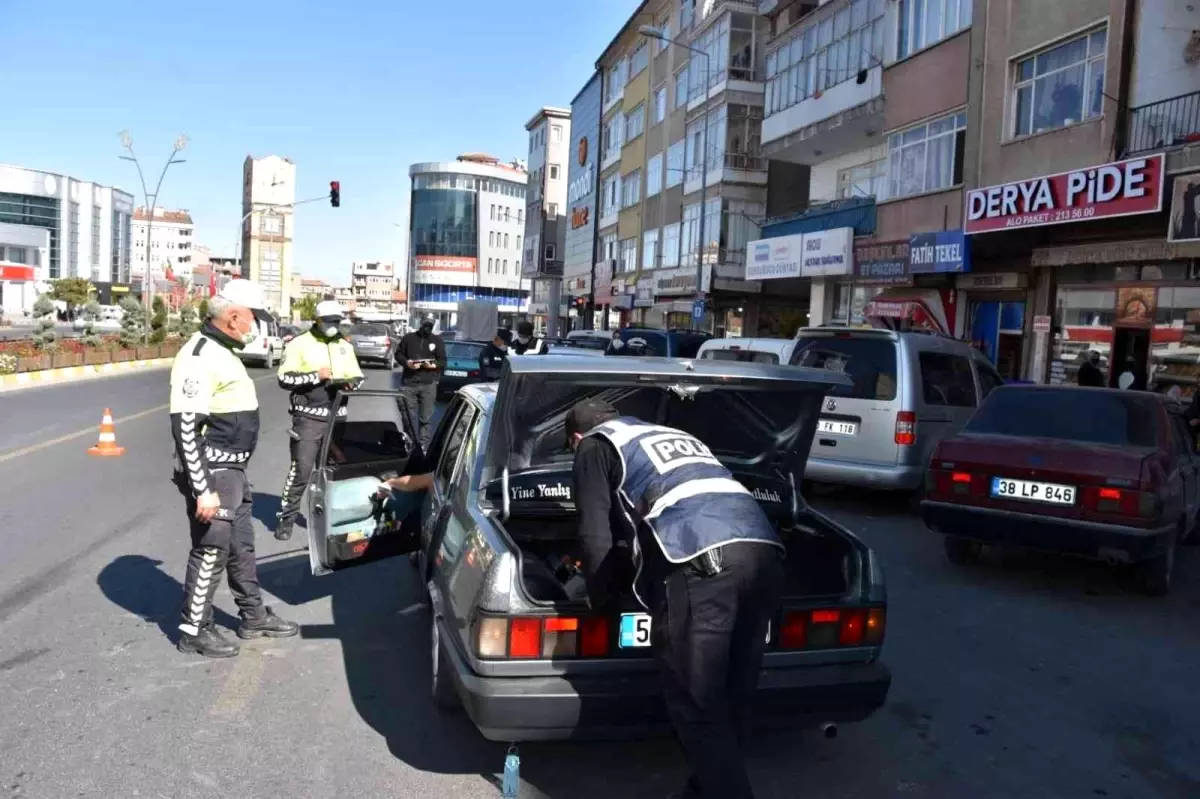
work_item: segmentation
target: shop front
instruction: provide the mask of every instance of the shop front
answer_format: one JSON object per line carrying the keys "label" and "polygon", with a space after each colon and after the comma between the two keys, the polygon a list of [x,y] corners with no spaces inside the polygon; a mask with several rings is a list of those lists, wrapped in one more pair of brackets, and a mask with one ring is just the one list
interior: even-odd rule
{"label": "shop front", "polygon": [[956,276],[970,271],[970,252],[961,229],[913,234],[909,239],[907,249],[907,284],[886,286],[867,303],[863,312],[866,321],[875,326],[898,330],[923,330],[954,337],[961,337],[963,329],[959,316],[960,299],[955,282]]}
{"label": "shop front", "polygon": [[[853,274],[853,227],[840,227],[759,240],[748,244],[747,280],[762,282],[764,294],[759,307],[757,336],[790,338],[802,327],[825,324],[833,318],[837,285]],[[808,303],[802,304],[798,290],[795,302],[780,296],[773,289],[775,282],[807,287]]]}
{"label": "shop front", "polygon": [[[703,323],[692,318],[694,299],[697,294],[697,270],[692,267],[678,268],[657,270],[653,275],[654,301],[650,312],[657,317],[661,316],[665,329],[692,329]],[[706,263],[702,268],[700,292],[708,295],[712,289],[712,266]]]}
{"label": "shop front", "polygon": [[974,347],[986,355],[1001,375],[1007,379],[1020,379],[1023,372],[1023,357],[1025,337],[1025,317],[1027,302],[1028,274],[1019,272],[978,272],[958,275],[956,285],[961,299],[959,306],[965,314],[960,329],[964,331]]}
{"label": "shop front", "polygon": [[912,286],[912,279],[908,271],[909,242],[905,240],[878,242],[867,240],[857,240],[854,247],[854,272],[835,285],[831,318],[832,323],[853,326],[871,326],[865,314],[866,306],[879,295],[890,288]]}

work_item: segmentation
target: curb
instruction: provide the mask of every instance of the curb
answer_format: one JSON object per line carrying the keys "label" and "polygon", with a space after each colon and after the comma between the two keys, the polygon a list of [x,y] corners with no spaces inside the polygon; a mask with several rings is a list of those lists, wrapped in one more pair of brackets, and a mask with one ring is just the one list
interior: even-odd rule
{"label": "curb", "polygon": [[91,378],[151,369],[168,367],[173,363],[173,358],[167,358],[127,361],[94,365],[88,365],[13,374],[0,375],[0,392],[8,391],[37,386],[58,384]]}

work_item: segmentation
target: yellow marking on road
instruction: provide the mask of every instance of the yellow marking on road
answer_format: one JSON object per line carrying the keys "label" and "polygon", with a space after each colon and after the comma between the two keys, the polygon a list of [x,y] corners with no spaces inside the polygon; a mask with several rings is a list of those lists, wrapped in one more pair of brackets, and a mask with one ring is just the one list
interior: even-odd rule
{"label": "yellow marking on road", "polygon": [[248,706],[257,694],[261,684],[266,662],[261,652],[243,645],[240,653],[235,659],[231,669],[210,712],[211,715],[225,719],[242,717]]}
{"label": "yellow marking on road", "polygon": [[[53,446],[75,440],[88,435],[98,435],[99,423],[97,424],[41,443],[6,452],[0,454],[0,464]],[[114,426],[167,410],[169,405],[163,404],[136,413],[114,419]],[[268,374],[253,378],[256,382],[275,375]]]}

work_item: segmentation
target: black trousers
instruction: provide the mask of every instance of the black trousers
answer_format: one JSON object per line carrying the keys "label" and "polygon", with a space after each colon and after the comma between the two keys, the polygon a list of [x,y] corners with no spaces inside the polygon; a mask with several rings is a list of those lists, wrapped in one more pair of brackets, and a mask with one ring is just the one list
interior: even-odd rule
{"label": "black trousers", "polygon": [[302,497],[309,483],[318,458],[323,438],[328,426],[328,420],[311,418],[295,413],[292,418],[292,426],[289,431],[290,459],[289,468],[281,495],[281,508],[277,515],[277,528],[292,525],[299,511]]}
{"label": "black trousers", "polygon": [[652,647],[661,672],[666,705],[691,772],[688,786],[689,796],[749,799],[753,794],[739,745],[746,731],[751,700],[755,692],[765,647],[768,623],[779,607],[785,574],[780,550],[768,544],[736,543],[722,547],[722,570],[715,575],[704,576],[685,565],[670,571],[652,605]]}
{"label": "black trousers", "polygon": [[432,420],[437,399],[437,381],[411,383],[406,381],[402,387],[401,392],[407,402],[409,410],[416,416],[419,424],[419,438],[423,451],[427,451],[432,437]]}
{"label": "black trousers", "polygon": [[194,636],[201,627],[211,623],[213,598],[223,575],[227,572],[229,586],[243,619],[251,620],[263,618],[265,611],[257,574],[254,534],[252,523],[252,492],[245,471],[239,468],[220,468],[212,470],[210,490],[217,492],[221,505],[211,522],[203,523],[195,518],[197,502],[183,472],[176,472],[176,484],[185,498],[190,529],[191,547],[188,559],[184,590],[184,604],[179,629]]}

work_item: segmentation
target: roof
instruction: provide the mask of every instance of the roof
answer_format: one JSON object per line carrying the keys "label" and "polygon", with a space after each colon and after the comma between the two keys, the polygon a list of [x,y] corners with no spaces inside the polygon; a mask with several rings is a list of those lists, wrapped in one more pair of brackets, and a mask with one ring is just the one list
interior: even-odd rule
{"label": "roof", "polygon": [[[174,211],[156,208],[154,208],[153,222],[163,222],[193,225],[194,223],[189,211],[185,209]],[[147,221],[149,218],[146,207],[138,207],[134,209],[133,217],[134,221]]]}
{"label": "roof", "polygon": [[596,66],[597,70],[603,70],[603,66],[605,61],[625,36],[630,29],[643,13],[649,5],[649,0],[643,0],[606,47],[596,61]]}
{"label": "roof", "polygon": [[600,71],[594,71],[590,78],[584,83],[582,87],[572,99],[571,102],[572,106],[577,102],[584,92],[588,90],[594,82],[600,79],[601,75]]}
{"label": "roof", "polygon": [[544,118],[571,119],[571,110],[566,108],[545,106],[537,111],[526,124],[525,129],[530,130],[540,122]]}

